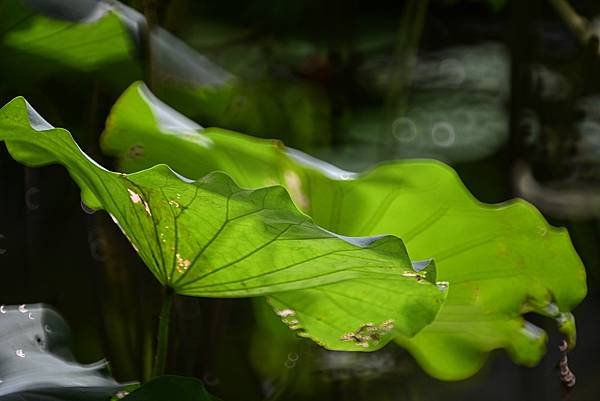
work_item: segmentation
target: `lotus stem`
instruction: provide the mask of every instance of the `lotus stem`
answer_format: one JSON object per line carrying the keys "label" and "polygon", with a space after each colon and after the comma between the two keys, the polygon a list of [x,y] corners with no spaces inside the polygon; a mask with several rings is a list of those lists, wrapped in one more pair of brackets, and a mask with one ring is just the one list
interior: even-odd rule
{"label": "lotus stem", "polygon": [[159,323],[154,366],[152,373],[153,378],[164,374],[165,370],[166,360],[168,348],[169,333],[171,316],[173,301],[175,293],[172,288],[167,288],[165,294],[159,318]]}

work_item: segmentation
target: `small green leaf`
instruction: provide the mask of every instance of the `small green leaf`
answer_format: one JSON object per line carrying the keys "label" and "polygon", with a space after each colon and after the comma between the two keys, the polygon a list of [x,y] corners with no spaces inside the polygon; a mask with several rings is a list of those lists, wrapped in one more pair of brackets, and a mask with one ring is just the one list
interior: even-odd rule
{"label": "small green leaf", "polygon": [[40,117],[23,98],[16,98],[0,110],[0,136],[15,159],[29,166],[57,163],[64,165],[81,188],[83,200],[89,207],[107,210],[120,227],[158,281],[184,295],[208,297],[247,297],[267,295],[279,315],[291,328],[331,349],[346,350],[373,350],[381,347],[399,334],[411,337],[433,320],[446,294],[435,285],[435,268],[430,262],[418,263],[414,270],[402,241],[393,236],[343,237],[315,225],[310,218],[297,210],[283,186],[276,186],[253,190],[240,189],[225,173],[214,173],[194,182],[178,175],[164,164],[133,174],[114,173],[101,167],[80,150],[67,130],[53,127]]}
{"label": "small green leaf", "polygon": [[573,346],[575,339],[575,326],[570,312],[586,295],[585,270],[571,243],[566,230],[551,227],[532,205],[519,199],[494,206],[480,203],[471,195],[451,168],[439,162],[422,160],[387,163],[360,174],[344,171],[273,141],[266,141],[215,128],[201,129],[155,98],[140,84],[133,84],[117,102],[110,115],[102,141],[104,151],[118,158],[123,171],[136,171],[164,161],[180,173],[190,177],[200,177],[215,169],[227,172],[242,186],[251,187],[279,184],[287,188],[298,207],[327,229],[347,235],[372,235],[390,233],[404,240],[411,256],[419,258],[435,258],[438,279],[450,283],[448,298],[434,322],[411,339],[399,335],[396,341],[408,349],[428,372],[437,377],[450,380],[465,378],[475,373],[483,364],[489,351],[504,347],[516,362],[534,366],[545,351],[546,333],[523,319],[522,314],[533,312],[556,319]]}
{"label": "small green leaf", "polygon": [[218,399],[207,392],[203,384],[200,380],[189,377],[183,377],[167,375],[153,379],[143,385],[123,398],[121,398],[127,401],[165,401],[169,400],[178,401],[220,401]]}

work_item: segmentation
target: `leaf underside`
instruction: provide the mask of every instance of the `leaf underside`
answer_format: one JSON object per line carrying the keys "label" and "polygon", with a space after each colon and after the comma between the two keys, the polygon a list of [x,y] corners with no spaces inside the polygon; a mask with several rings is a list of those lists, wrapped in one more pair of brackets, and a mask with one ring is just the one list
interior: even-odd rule
{"label": "leaf underside", "polygon": [[291,328],[329,348],[339,350],[372,350],[380,348],[399,334],[411,337],[432,321],[447,293],[435,285],[435,266],[427,262],[414,269],[401,240],[393,236],[351,238],[339,236],[318,226],[296,208],[283,186],[275,186],[252,190],[241,189],[224,173],[214,173],[195,181],[179,176],[164,164],[132,174],[115,173],[104,169],[82,152],[66,130],[52,127],[22,98],[16,98],[0,110],[0,136],[13,158],[31,167],[55,163],[64,165],[81,189],[84,203],[93,209],[103,209],[110,213],[153,274],[163,285],[171,287],[179,294],[207,297],[237,297],[268,296],[279,315]]}

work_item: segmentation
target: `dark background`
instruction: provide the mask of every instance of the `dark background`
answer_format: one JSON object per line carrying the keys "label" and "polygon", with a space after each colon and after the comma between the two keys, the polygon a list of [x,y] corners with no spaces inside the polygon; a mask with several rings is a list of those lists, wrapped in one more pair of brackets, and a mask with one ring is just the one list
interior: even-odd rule
{"label": "dark background", "polygon": [[[598,39],[580,40],[547,1],[338,1],[235,1],[203,2],[176,0],[158,3],[155,17],[159,23],[217,63],[250,82],[266,82],[278,89],[295,84],[309,88],[319,102],[328,106],[320,130],[296,137],[266,125],[254,131],[219,120],[198,122],[203,125],[220,125],[254,135],[275,138],[353,169],[394,157],[437,157],[453,165],[471,191],[483,202],[500,202],[515,196],[528,196],[553,224],[567,227],[588,272],[589,296],[575,311],[578,328],[578,346],[568,357],[579,381],[570,399],[591,401],[600,393],[598,296],[600,264],[598,207],[584,207],[577,202],[556,208],[554,200],[518,186],[519,166],[527,165],[540,186],[594,200],[600,177],[600,129],[582,123],[600,116],[600,73]],[[60,311],[72,327],[75,354],[85,363],[107,356],[117,379],[124,381],[145,377],[161,289],[105,213],[88,214],[81,206],[78,189],[61,167],[30,169],[15,163],[0,145],[0,302],[4,304],[45,302]],[[201,377],[210,391],[226,400],[262,400],[279,391],[285,400],[524,400],[560,400],[561,387],[557,369],[559,336],[551,325],[528,317],[549,331],[548,353],[537,368],[518,367],[501,351],[492,353],[486,366],[471,379],[452,383],[440,382],[425,375],[407,353],[392,345],[374,355],[361,355],[337,369],[322,363],[322,352],[309,344],[294,345],[299,358],[292,369],[281,362],[282,376],[269,377],[259,371],[262,356],[275,351],[257,348],[256,307],[248,300],[177,299],[168,372]],[[491,42],[501,48],[508,75],[486,77],[498,82],[486,98],[495,98],[496,113],[483,118],[497,118],[503,140],[485,152],[467,149],[458,156],[417,147],[406,150],[394,139],[393,114],[415,105],[427,108],[428,103],[417,95],[425,93],[448,101],[465,88],[458,85],[432,90],[408,77],[423,72],[421,62],[406,70],[401,57],[416,55],[422,60],[458,59],[456,47],[474,48]],[[94,75],[66,76],[47,77],[23,89],[13,87],[9,76],[0,77],[0,100],[3,105],[14,96],[23,95],[55,126],[66,127],[74,133],[82,147],[105,165],[112,165],[98,151],[97,140],[111,105],[124,88],[107,87]],[[392,111],[381,120],[386,128],[357,131],[356,118],[375,110]],[[571,1],[577,12],[591,21],[600,14],[600,3],[593,0]],[[376,86],[373,79],[388,68],[407,72]],[[460,99],[443,110],[471,110],[469,102]],[[128,2],[142,12],[148,3]],[[583,98],[592,99],[588,110],[580,106]],[[357,366],[374,366],[370,373]],[[485,64],[486,56],[473,61]]]}

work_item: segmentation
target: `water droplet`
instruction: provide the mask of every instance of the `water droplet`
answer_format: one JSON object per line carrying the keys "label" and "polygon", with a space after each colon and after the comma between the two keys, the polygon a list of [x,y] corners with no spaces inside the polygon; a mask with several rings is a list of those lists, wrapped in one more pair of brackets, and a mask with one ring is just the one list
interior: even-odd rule
{"label": "water droplet", "polygon": [[27,313],[28,312],[27,305],[25,304],[23,304],[18,307],[19,312],[23,313]]}
{"label": "water droplet", "polygon": [[294,310],[287,308],[276,312],[279,317],[286,318],[292,316],[293,316],[297,313]]}
{"label": "water droplet", "polygon": [[536,233],[541,236],[546,236],[548,232],[548,229],[546,227],[542,226],[538,226],[536,229]]}
{"label": "water droplet", "polygon": [[45,326],[44,324],[44,331],[49,334],[51,334],[53,332],[50,326],[46,324]]}
{"label": "water droplet", "polygon": [[454,144],[456,136],[453,126],[447,122],[438,122],[433,125],[431,132],[431,136],[434,143],[435,144],[442,147],[448,147]]}
{"label": "water droplet", "polygon": [[398,141],[403,142],[410,142],[416,139],[418,133],[416,124],[410,118],[404,117],[400,117],[395,120],[392,125],[392,134]]}
{"label": "water droplet", "polygon": [[21,349],[17,349],[15,352],[16,356],[20,357],[21,358],[25,358],[25,352]]}
{"label": "water droplet", "polygon": [[181,206],[177,201],[173,200],[169,200],[168,204],[176,208],[180,208]]}
{"label": "water droplet", "polygon": [[115,396],[118,399],[123,399],[130,394],[126,391],[120,391],[116,393]]}
{"label": "water droplet", "polygon": [[26,191],[25,196],[25,201],[26,205],[29,210],[36,210],[40,207],[39,203],[35,202],[34,201],[34,196],[38,194],[40,191],[37,187],[31,187]]}
{"label": "water droplet", "polygon": [[28,319],[31,320],[35,320],[34,316],[33,318],[33,313],[29,312],[28,315]]}
{"label": "water droplet", "polygon": [[5,314],[7,313],[5,305],[0,305],[0,312],[1,314]]}
{"label": "water droplet", "polygon": [[293,361],[294,361],[294,362],[298,360],[300,356],[296,353],[289,353],[288,356],[288,360]]}
{"label": "water droplet", "polygon": [[296,362],[288,359],[284,364],[284,366],[288,369],[292,369],[296,366]]}

